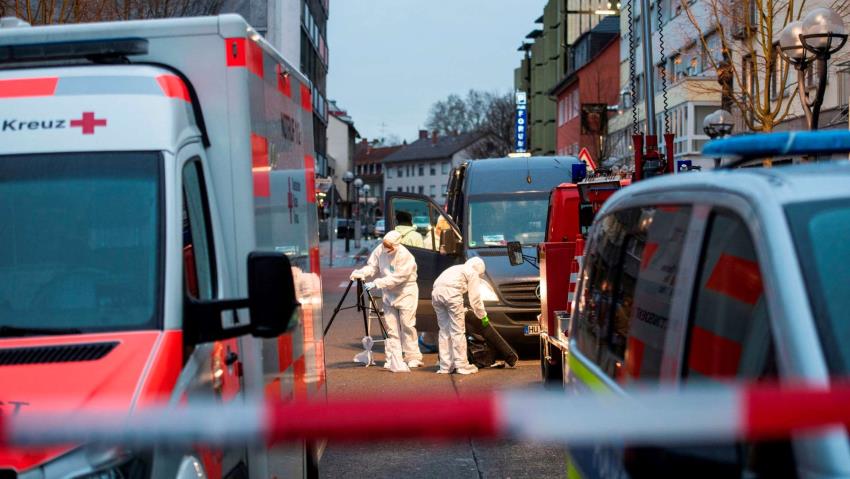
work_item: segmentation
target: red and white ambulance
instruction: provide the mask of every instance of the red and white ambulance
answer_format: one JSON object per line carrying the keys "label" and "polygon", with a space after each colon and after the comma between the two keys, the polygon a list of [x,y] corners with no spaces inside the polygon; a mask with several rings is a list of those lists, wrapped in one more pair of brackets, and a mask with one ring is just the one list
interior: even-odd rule
{"label": "red and white ambulance", "polygon": [[[28,415],[49,408],[99,407],[131,411],[157,403],[240,400],[261,397],[313,399],[325,396],[312,122],[313,99],[309,81],[277,53],[238,15],[212,17],[37,27],[0,28],[0,415]],[[0,449],[0,477],[34,478],[203,477],[291,477],[314,475],[319,455],[315,444],[296,444],[286,448],[166,451],[70,444],[62,447],[38,450]]]}

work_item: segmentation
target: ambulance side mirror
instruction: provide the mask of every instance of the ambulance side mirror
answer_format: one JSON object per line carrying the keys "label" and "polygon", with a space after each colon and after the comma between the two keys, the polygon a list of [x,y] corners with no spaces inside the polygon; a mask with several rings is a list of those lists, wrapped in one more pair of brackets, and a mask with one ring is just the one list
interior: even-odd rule
{"label": "ambulance side mirror", "polygon": [[256,337],[273,338],[294,328],[297,324],[297,318],[294,314],[300,305],[296,299],[291,265],[287,256],[281,253],[267,252],[252,252],[248,258],[248,284],[249,296],[248,300],[251,320],[251,334]]}
{"label": "ambulance side mirror", "polygon": [[516,241],[512,241],[507,243],[507,247],[508,257],[509,261],[512,266],[518,266],[524,262],[522,246],[520,242]]}
{"label": "ambulance side mirror", "polygon": [[[253,252],[248,256],[248,298],[201,300],[187,295],[184,299],[184,316],[183,321],[184,337],[187,344],[199,344],[228,339],[250,334],[256,337],[272,338],[291,330],[297,323],[297,318],[294,314],[299,305],[296,299],[291,265],[286,255],[272,252]],[[247,315],[239,313],[247,309],[250,313],[250,324],[242,323]],[[224,327],[226,317],[231,325]]]}

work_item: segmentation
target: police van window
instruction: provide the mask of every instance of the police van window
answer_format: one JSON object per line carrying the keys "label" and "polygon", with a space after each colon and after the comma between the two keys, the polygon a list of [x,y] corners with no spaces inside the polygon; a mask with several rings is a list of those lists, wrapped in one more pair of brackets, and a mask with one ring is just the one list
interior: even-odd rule
{"label": "police van window", "polygon": [[689,379],[720,380],[737,377],[756,378],[765,367],[770,340],[767,309],[763,293],[762,279],[752,240],[743,221],[731,213],[720,210],[711,218],[700,266],[699,281],[696,286],[690,321],[684,375]]}
{"label": "police van window", "polygon": [[611,377],[622,383],[638,380],[659,378],[664,341],[669,318],[677,270],[690,217],[691,208],[687,206],[658,206],[624,211],[617,214],[622,224],[629,226],[624,239],[618,267],[610,277],[614,293],[611,311],[610,326],[602,343],[599,366]]}
{"label": "police van window", "polygon": [[[699,277],[690,314],[683,371],[684,380],[690,382],[720,382],[731,379],[743,379],[751,381],[776,380],[778,373],[761,273],[753,241],[743,220],[731,212],[718,210],[710,219],[699,268]],[[714,456],[720,460],[726,455],[726,461],[745,477],[796,477],[796,469],[790,440],[769,442],[749,443],[713,447]]]}
{"label": "police van window", "polygon": [[622,214],[608,216],[599,221],[592,230],[588,239],[592,249],[586,254],[582,271],[582,289],[577,300],[574,337],[579,351],[591,361],[600,362],[601,346],[607,335],[608,324],[611,319],[614,300],[614,284],[611,279],[619,275],[625,236],[635,226]]}
{"label": "police van window", "polygon": [[216,293],[215,260],[211,231],[210,218],[206,192],[201,165],[197,159],[192,159],[183,168],[183,195],[184,199],[183,216],[183,235],[184,281],[187,293],[198,299],[213,299]]}

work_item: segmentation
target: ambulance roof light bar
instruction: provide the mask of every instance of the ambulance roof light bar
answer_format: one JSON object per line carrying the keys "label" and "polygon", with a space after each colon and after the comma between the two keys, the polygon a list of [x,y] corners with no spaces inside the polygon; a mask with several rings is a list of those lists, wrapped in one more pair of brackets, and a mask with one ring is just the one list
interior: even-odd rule
{"label": "ambulance roof light bar", "polygon": [[84,40],[78,41],[9,45],[0,46],[0,63],[35,62],[70,59],[89,59],[120,58],[132,55],[144,55],[148,53],[148,40],[141,38],[118,38],[114,39]]}

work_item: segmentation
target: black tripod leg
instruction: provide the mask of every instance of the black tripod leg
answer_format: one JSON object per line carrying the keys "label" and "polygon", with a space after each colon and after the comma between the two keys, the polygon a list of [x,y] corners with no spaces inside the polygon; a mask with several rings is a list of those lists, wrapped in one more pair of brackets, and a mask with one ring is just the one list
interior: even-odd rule
{"label": "black tripod leg", "polygon": [[[358,281],[358,309],[362,311],[362,315],[364,324],[364,334],[369,336],[369,311],[367,307],[363,298],[363,289],[362,282]],[[367,290],[365,293],[369,294]]]}
{"label": "black tripod leg", "polygon": [[382,311],[378,309],[377,305],[372,295],[367,290],[366,294],[368,295],[372,310],[373,310],[378,318],[379,325],[383,336],[385,340],[388,336],[383,320],[383,315]]}
{"label": "black tripod leg", "polygon": [[345,291],[335,309],[330,319],[323,332],[323,336],[326,336],[331,326],[342,306],[342,305],[346,298],[351,288],[354,281],[350,281]]}

